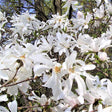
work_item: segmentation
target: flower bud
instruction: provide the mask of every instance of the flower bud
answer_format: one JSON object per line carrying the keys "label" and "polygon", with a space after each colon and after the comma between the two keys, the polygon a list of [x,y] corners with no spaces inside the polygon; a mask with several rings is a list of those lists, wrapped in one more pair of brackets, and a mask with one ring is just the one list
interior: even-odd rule
{"label": "flower bud", "polygon": [[102,61],[108,60],[108,57],[106,52],[99,52],[98,55],[99,59]]}

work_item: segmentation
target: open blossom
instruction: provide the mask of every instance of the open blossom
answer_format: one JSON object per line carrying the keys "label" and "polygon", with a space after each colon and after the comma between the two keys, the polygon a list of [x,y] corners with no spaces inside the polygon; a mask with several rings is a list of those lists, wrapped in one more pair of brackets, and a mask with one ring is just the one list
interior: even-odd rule
{"label": "open blossom", "polygon": [[[9,84],[11,84],[15,83],[20,82],[27,79],[28,77],[29,79],[32,75],[32,62],[30,58],[28,56],[30,52],[30,50],[29,50],[27,45],[26,44],[27,49],[25,49],[18,44],[17,44],[13,46],[9,49],[10,46],[5,46],[7,47],[3,50],[5,51],[1,53],[4,53],[1,55],[2,59],[1,59],[0,63],[2,66],[1,70],[4,74],[8,75],[8,79],[7,82],[12,82]],[[25,94],[27,91],[27,90],[30,86],[29,87],[29,82],[23,82],[23,83],[9,87],[7,88],[7,92],[12,95],[17,95],[18,93],[18,88],[24,92]],[[5,57],[2,57],[3,56]]]}
{"label": "open blossom", "polygon": [[57,14],[53,15],[52,14],[52,18],[48,20],[47,19],[46,26],[42,29],[44,30],[48,30],[50,34],[53,34],[53,36],[56,32],[66,30],[68,23],[69,25],[69,20],[67,19],[65,15],[60,16],[58,12]]}
{"label": "open blossom", "polygon": [[41,97],[38,97],[34,92],[33,90],[32,92],[32,96],[29,96],[28,99],[31,100],[39,102],[42,106],[43,106],[47,105],[45,104],[50,105],[50,99],[46,99],[48,98],[44,95],[46,94],[42,94]]}
{"label": "open blossom", "polygon": [[[61,99],[65,100],[63,101],[65,102],[72,107],[76,105],[81,103],[82,105],[84,102],[84,96],[86,93],[86,86],[83,79],[82,79],[80,75],[85,75],[83,76],[90,77],[88,76],[90,75],[86,74],[86,70],[91,70],[95,68],[95,66],[91,64],[90,65],[86,65],[83,61],[79,60],[76,59],[77,53],[78,52],[74,52],[69,56],[67,57],[65,61],[62,65],[58,63],[54,66],[53,70],[52,75],[45,83],[43,86],[47,87],[52,89],[53,97],[56,101]],[[78,88],[76,89],[76,93],[77,92],[79,96],[76,95],[72,93],[72,90],[73,80],[75,80],[78,86]],[[65,74],[69,74],[69,77],[65,80],[63,80],[63,77]]]}
{"label": "open blossom", "polygon": [[[35,77],[38,76],[42,76],[42,72],[43,73],[50,70],[51,68],[52,70],[52,68],[54,64],[53,65],[53,60],[52,60],[45,54],[36,54],[36,57],[33,56],[32,58],[37,60],[35,61],[34,62],[34,67],[33,68]],[[40,63],[41,63],[41,64],[40,65]]]}
{"label": "open blossom", "polygon": [[[106,105],[109,106],[107,105],[112,105],[112,99],[111,101],[112,96],[110,95],[111,93],[111,85],[112,85],[109,80],[110,79],[105,79],[99,80],[98,76],[97,76],[92,79],[88,79],[87,77],[86,82],[88,89],[88,91],[91,96],[93,96],[93,101],[95,101],[95,99],[101,99],[102,100],[102,104]],[[88,100],[91,101],[91,99]]]}
{"label": "open blossom", "polygon": [[51,51],[51,50],[53,46],[53,37],[49,35],[45,38],[46,37],[42,37],[39,41],[39,47],[38,47],[41,53],[42,52],[47,52]]}
{"label": "open blossom", "polygon": [[42,111],[42,107],[41,109],[42,106],[43,108],[49,106],[51,102],[51,99],[47,99],[46,95],[44,94],[41,95],[41,97],[37,96],[34,92],[33,90],[32,92],[32,96],[29,96],[28,99],[32,101],[38,102],[40,105],[40,108],[38,105],[37,108],[33,109],[37,111],[38,109],[38,111]]}
{"label": "open blossom", "polygon": [[64,53],[67,55],[69,55],[69,50],[72,51],[75,45],[75,41],[73,37],[67,34],[63,33],[62,34],[58,32],[57,34],[56,32],[56,40],[54,50],[54,52],[59,52],[59,55],[62,55]]}
{"label": "open blossom", "polygon": [[29,12],[27,11],[21,15],[16,15],[18,14],[13,15],[12,18],[11,23],[13,23],[13,27],[15,27],[10,29],[13,31],[13,35],[18,34],[19,32],[19,34],[24,41],[24,35],[26,35],[26,36],[31,34],[32,32],[32,31],[40,29],[44,27],[44,22],[40,22],[39,20],[34,17],[37,15],[33,14],[29,14]]}
{"label": "open blossom", "polygon": [[[89,13],[87,13],[86,17],[84,17],[84,13],[80,11],[78,11],[76,17],[76,23],[77,21],[80,27],[81,26],[85,29],[89,28],[88,27],[88,24],[91,19],[92,19],[92,15]],[[75,21],[74,22],[75,19],[73,19],[74,23]],[[75,22],[74,24],[75,27]]]}
{"label": "open blossom", "polygon": [[81,47],[82,52],[88,52],[89,51],[98,52],[103,49],[105,49],[111,46],[111,40],[106,38],[94,38],[94,39],[87,34],[83,34],[85,35],[80,35],[77,41],[77,43],[79,47],[80,49]]}
{"label": "open blossom", "polygon": [[42,86],[47,87],[52,89],[53,97],[55,100],[58,100],[63,98],[62,83],[61,80],[62,76],[64,76],[64,75],[61,69],[61,66],[58,62],[54,67],[52,74],[52,75],[48,80],[48,81]]}

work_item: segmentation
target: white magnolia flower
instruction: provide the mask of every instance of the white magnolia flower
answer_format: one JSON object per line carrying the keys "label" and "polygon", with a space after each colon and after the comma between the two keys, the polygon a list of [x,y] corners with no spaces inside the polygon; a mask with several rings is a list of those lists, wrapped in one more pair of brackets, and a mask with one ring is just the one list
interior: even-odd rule
{"label": "white magnolia flower", "polygon": [[29,13],[27,10],[26,12],[20,15],[15,14],[15,15],[12,16],[12,20],[10,21],[14,24],[12,25],[15,27],[10,29],[13,31],[13,37],[14,35],[19,33],[19,34],[24,41],[24,35],[30,35],[32,32],[33,31],[43,28],[45,25],[45,23],[40,21],[34,17],[37,15],[33,14],[29,14]]}
{"label": "white magnolia flower", "polygon": [[43,108],[49,106],[51,102],[51,101],[50,97],[48,100],[45,94],[42,94],[41,97],[37,96],[34,92],[33,90],[32,92],[32,96],[29,96],[28,99],[32,101],[39,102],[37,103],[41,106],[39,107],[37,104],[34,106],[37,106],[37,108],[33,109],[37,111],[37,110],[42,111],[42,107],[41,109],[42,106]]}
{"label": "white magnolia flower", "polygon": [[35,51],[34,55],[32,52],[32,56],[31,54],[30,59],[32,59],[34,63],[34,67],[33,68],[35,77],[36,76],[41,76],[42,74],[43,73],[50,70],[50,68],[51,70],[54,64],[54,60],[50,59],[50,57],[45,53],[36,53]]}
{"label": "white magnolia flower", "polygon": [[112,82],[109,80],[108,79],[107,86],[107,90],[110,96],[112,97]]}
{"label": "white magnolia flower", "polygon": [[68,104],[68,106],[72,108],[78,104],[80,104],[79,99],[78,101],[78,96],[72,93],[71,94],[67,95],[69,94],[66,95],[66,93],[64,98],[65,99],[63,99],[66,104]]}
{"label": "white magnolia flower", "polygon": [[[64,99],[69,102],[70,100],[74,99],[74,103],[72,102],[73,105],[72,106],[80,103],[83,104],[84,102],[84,97],[86,94],[86,86],[84,81],[81,77],[82,74],[84,76],[90,78],[90,76],[87,72],[86,74],[86,70],[93,70],[95,67],[96,66],[91,64],[89,65],[90,64],[86,65],[82,60],[78,60],[76,59],[77,55],[77,52],[72,52],[71,55],[66,58],[64,63],[62,65],[62,70],[66,71],[69,75],[69,76],[65,82],[63,82],[63,88],[64,86],[63,92],[65,97]],[[77,92],[79,96],[75,96],[72,92],[71,90],[72,90],[73,83],[74,79],[76,81],[78,88],[77,86],[76,92]]]}
{"label": "white magnolia flower", "polygon": [[94,52],[98,52],[103,49],[105,49],[111,46],[111,40],[106,38],[100,37],[102,38],[93,38],[88,35],[89,34],[83,34],[85,35],[80,35],[77,41],[77,44],[79,48],[80,48],[82,52],[86,52],[90,51]]}
{"label": "white magnolia flower", "polygon": [[39,103],[43,106],[47,104],[50,105],[50,101],[52,100],[48,99],[47,98],[44,93],[43,95],[42,93],[41,97],[37,96],[34,92],[33,90],[32,93],[33,95],[28,97],[29,100],[35,101]]}
{"label": "white magnolia flower", "polygon": [[[7,95],[5,93],[4,95],[0,95],[0,102],[5,102],[8,101]],[[8,109],[2,106],[0,106],[0,112],[10,112],[7,110]],[[3,103],[1,103],[1,104],[2,104]]]}
{"label": "white magnolia flower", "polygon": [[6,21],[5,13],[2,13],[0,10],[0,21]]}
{"label": "white magnolia flower", "polygon": [[94,13],[94,16],[98,18],[100,18],[104,17],[104,11],[105,13],[104,5],[101,5],[100,8],[97,8],[93,9]]}
{"label": "white magnolia flower", "polygon": [[111,86],[112,84],[110,83],[108,82],[110,82],[109,79],[105,79],[99,80],[99,77],[97,76],[92,79],[90,79],[86,78],[86,82],[88,89],[89,94],[92,96],[93,96],[93,101],[91,99],[88,99],[88,101],[92,103],[93,102],[95,101],[95,99],[101,99],[103,104],[109,106],[107,105],[112,105],[112,102],[111,97],[112,99],[111,92]]}
{"label": "white magnolia flower", "polygon": [[52,39],[50,35],[49,35],[46,37],[43,36],[39,41],[40,41],[39,44],[40,44],[38,48],[40,51],[41,52],[47,52],[51,51],[51,50],[53,46],[53,36]]}
{"label": "white magnolia flower", "polygon": [[48,20],[47,20],[45,28],[43,28],[43,30],[47,30],[45,29],[49,30],[49,33],[53,35],[57,33],[55,32],[66,30],[67,28],[68,23],[69,25],[69,20],[67,19],[65,15],[60,16],[58,13],[56,15],[52,15],[52,18]]}
{"label": "white magnolia flower", "polygon": [[52,108],[52,111],[55,112],[71,112],[72,107],[68,106],[68,104],[61,102],[60,104]]}
{"label": "white magnolia flower", "polygon": [[75,45],[75,41],[73,37],[67,34],[63,33],[62,34],[58,32],[56,34],[56,42],[55,43],[54,52],[59,52],[59,55],[62,55],[64,53],[67,55],[69,55],[69,50],[72,51]]}
{"label": "white magnolia flower", "polygon": [[55,100],[58,100],[63,98],[62,83],[61,80],[62,76],[66,75],[64,74],[63,73],[61,69],[61,64],[57,63],[54,67],[53,70],[52,75],[48,80],[48,81],[42,86],[47,87],[52,89],[53,97]]}
{"label": "white magnolia flower", "polygon": [[[102,33],[102,36],[100,36],[108,39],[111,39],[112,35],[112,25],[109,25],[109,29],[106,29],[108,30],[104,33]],[[110,22],[112,20],[111,18]]]}
{"label": "white magnolia flower", "polygon": [[[87,12],[87,13],[86,17],[85,17],[83,12],[79,11],[78,11],[76,16],[76,21],[77,23],[78,24],[74,23],[74,27],[79,24],[79,28],[81,29],[81,25],[84,29],[87,29],[88,28],[88,24],[91,19],[92,19],[92,15],[91,14]],[[75,23],[74,19],[75,20],[74,18],[73,20]]]}
{"label": "white magnolia flower", "polygon": [[[4,74],[8,75],[8,78],[7,83],[9,80],[9,82],[11,81],[10,85],[11,84],[20,82],[29,78],[31,78],[32,74],[33,62],[34,61],[29,58],[30,53],[34,50],[32,46],[30,46],[29,48],[29,44],[24,44],[25,46],[25,48],[19,45],[19,44],[15,44],[17,45],[13,45],[10,49],[10,46],[7,45],[3,52],[1,56],[3,56],[0,61],[0,63],[2,66],[1,70]],[[30,86],[29,87],[29,82],[27,81],[28,82],[24,82],[20,84],[12,86],[7,88],[7,92],[12,95],[17,95],[18,91],[18,88],[24,92],[25,94],[27,91],[27,90]],[[32,50],[31,48],[32,47]],[[4,76],[5,78],[5,75]]]}
{"label": "white magnolia flower", "polygon": [[91,70],[95,69],[95,65],[91,64],[85,64],[85,62],[81,60],[76,59],[77,57],[77,52],[75,51],[71,53],[65,60],[65,62],[63,62],[62,67],[63,70],[68,72],[69,73],[75,73],[81,75],[87,76],[88,78],[88,75],[86,73],[87,70]]}

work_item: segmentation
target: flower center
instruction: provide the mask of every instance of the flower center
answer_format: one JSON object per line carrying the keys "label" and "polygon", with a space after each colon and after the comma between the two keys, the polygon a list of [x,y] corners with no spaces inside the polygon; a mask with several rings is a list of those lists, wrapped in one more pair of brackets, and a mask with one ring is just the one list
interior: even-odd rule
{"label": "flower center", "polygon": [[69,72],[74,73],[75,69],[74,71],[74,68],[69,68]]}
{"label": "flower center", "polygon": [[55,66],[54,69],[55,73],[57,73],[61,72],[61,67]]}
{"label": "flower center", "polygon": [[22,59],[25,59],[25,55],[23,55],[19,57]]}

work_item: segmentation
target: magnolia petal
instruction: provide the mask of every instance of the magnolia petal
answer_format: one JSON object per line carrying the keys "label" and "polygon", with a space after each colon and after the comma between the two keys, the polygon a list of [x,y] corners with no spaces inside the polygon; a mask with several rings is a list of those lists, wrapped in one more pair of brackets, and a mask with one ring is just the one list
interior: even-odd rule
{"label": "magnolia petal", "polygon": [[37,96],[34,92],[33,90],[32,93],[33,96],[29,96],[28,99],[34,101],[40,101],[40,97]]}
{"label": "magnolia petal", "polygon": [[89,93],[87,93],[84,95],[84,99],[87,101],[91,104],[93,104],[95,100],[96,97],[95,97]]}
{"label": "magnolia petal", "polygon": [[0,102],[4,101],[8,101],[7,95],[1,95],[0,98]]}
{"label": "magnolia petal", "polygon": [[79,96],[78,99],[81,104],[84,104],[84,100],[83,96]]}
{"label": "magnolia petal", "polygon": [[86,84],[89,89],[92,88],[93,88],[93,80],[89,79],[91,78],[86,78]]}
{"label": "magnolia petal", "polygon": [[112,97],[112,82],[108,80],[108,82],[107,89],[110,96]]}
{"label": "magnolia petal", "polygon": [[102,104],[99,104],[98,107],[98,112],[102,112]]}
{"label": "magnolia petal", "polygon": [[34,68],[34,72],[37,77],[37,73],[40,77],[41,76],[43,72],[51,68],[47,67],[49,66],[43,65],[35,65]]}
{"label": "magnolia petal", "polygon": [[92,70],[96,68],[96,66],[92,64],[87,64],[89,65],[85,65],[84,70]]}
{"label": "magnolia petal", "polygon": [[28,82],[22,82],[24,83],[20,83],[22,84],[18,86],[21,91],[25,94],[28,94],[26,93],[28,89],[29,87],[30,89],[30,86]]}
{"label": "magnolia petal", "polygon": [[2,71],[0,71],[0,78],[6,80],[10,79],[9,78],[7,74],[6,76],[6,73]]}
{"label": "magnolia petal", "polygon": [[0,112],[9,112],[5,107],[1,106],[0,107]]}
{"label": "magnolia petal", "polygon": [[46,101],[47,103],[47,98],[44,93],[43,95],[42,93],[40,101],[41,105],[45,105]]}
{"label": "magnolia petal", "polygon": [[101,111],[104,112],[111,112],[112,110],[112,106],[110,106],[105,108]]}
{"label": "magnolia petal", "polygon": [[8,105],[9,108],[11,112],[17,112],[17,101],[15,99],[13,102],[9,102]]}
{"label": "magnolia petal", "polygon": [[83,96],[86,92],[86,86],[84,81],[81,77],[77,75],[75,78],[76,81],[78,85],[78,89],[77,90],[78,94]]}
{"label": "magnolia petal", "polygon": [[88,112],[93,112],[93,104],[90,104]]}
{"label": "magnolia petal", "polygon": [[7,92],[8,94],[13,95],[17,95],[18,93],[18,86],[16,85],[14,86],[10,87],[12,86],[8,87]]}
{"label": "magnolia petal", "polygon": [[45,84],[45,85],[42,86],[50,88],[52,89],[53,97],[56,99],[54,100],[58,100],[61,99],[63,95],[62,89],[61,85],[62,86],[60,79],[58,79],[57,74],[53,73],[51,77],[49,79]]}

